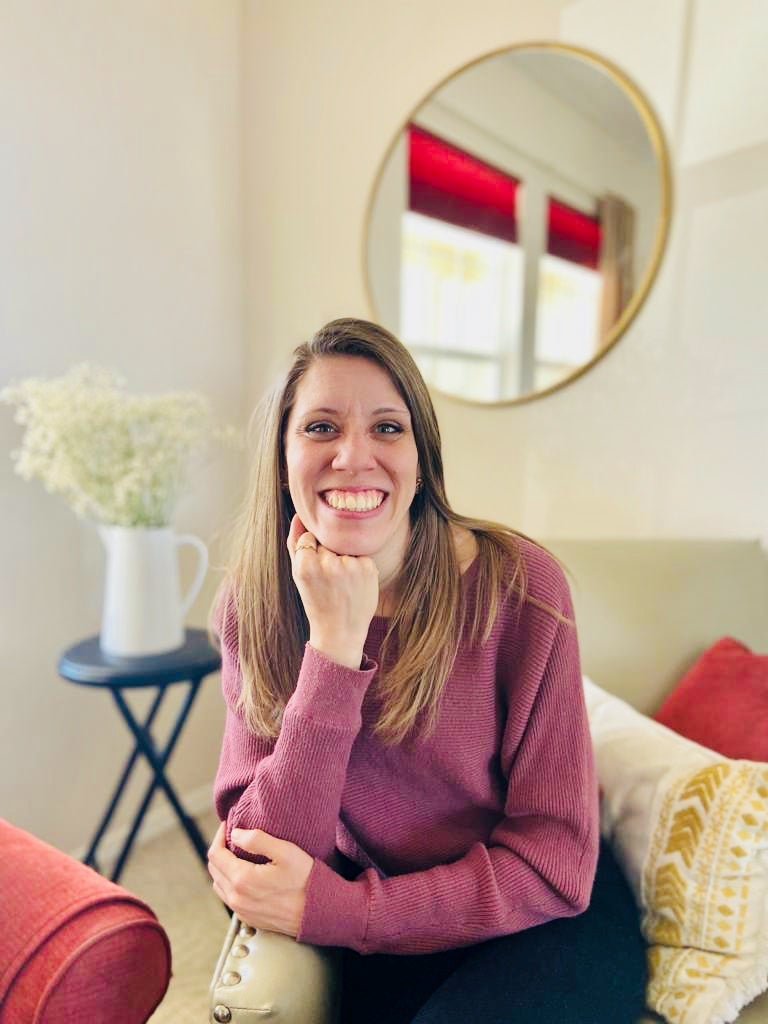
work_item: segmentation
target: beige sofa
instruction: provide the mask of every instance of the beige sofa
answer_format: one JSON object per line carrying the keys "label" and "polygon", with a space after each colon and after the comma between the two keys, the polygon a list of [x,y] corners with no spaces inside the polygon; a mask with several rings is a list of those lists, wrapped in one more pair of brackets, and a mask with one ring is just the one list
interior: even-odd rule
{"label": "beige sofa", "polygon": [[[651,715],[688,665],[717,638],[731,634],[758,651],[768,651],[768,561],[758,542],[741,541],[613,540],[576,541],[560,540],[546,542],[569,569],[579,631],[584,670],[598,685],[634,705],[641,712]],[[336,999],[334,960],[328,951],[301,945],[287,938],[242,928],[235,918],[224,944],[211,985],[211,1020],[238,1024],[267,1016],[292,1024],[329,1024],[334,1018]],[[765,1024],[768,1020],[768,994],[763,994],[740,1013],[737,1024]],[[663,1019],[648,1013],[638,1024],[647,1024]]]}

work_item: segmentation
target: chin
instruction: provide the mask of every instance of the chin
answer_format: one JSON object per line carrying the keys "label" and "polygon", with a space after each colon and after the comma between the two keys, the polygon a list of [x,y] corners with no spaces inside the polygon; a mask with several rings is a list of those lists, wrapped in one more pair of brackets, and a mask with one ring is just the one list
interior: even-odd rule
{"label": "chin", "polygon": [[369,544],[365,544],[360,541],[347,541],[340,539],[328,538],[327,541],[320,538],[320,543],[331,551],[338,555],[346,555],[358,557],[373,557],[379,549],[378,546],[373,546]]}
{"label": "chin", "polygon": [[349,532],[336,530],[325,530],[319,529],[316,535],[320,544],[338,555],[363,556],[371,557],[377,553],[381,545],[370,539]]}

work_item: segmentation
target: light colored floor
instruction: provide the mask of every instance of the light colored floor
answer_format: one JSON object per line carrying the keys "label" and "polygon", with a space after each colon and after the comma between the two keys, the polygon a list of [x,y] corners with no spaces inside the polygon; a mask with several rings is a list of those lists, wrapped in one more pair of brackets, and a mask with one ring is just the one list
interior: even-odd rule
{"label": "light colored floor", "polygon": [[[150,1019],[151,1024],[205,1024],[208,1020],[208,988],[227,929],[229,918],[223,906],[213,892],[209,876],[182,830],[175,828],[133,849],[119,883],[146,901],[154,911],[167,932],[171,944],[173,973],[167,994]],[[219,823],[212,812],[196,819],[206,841],[211,840]]]}

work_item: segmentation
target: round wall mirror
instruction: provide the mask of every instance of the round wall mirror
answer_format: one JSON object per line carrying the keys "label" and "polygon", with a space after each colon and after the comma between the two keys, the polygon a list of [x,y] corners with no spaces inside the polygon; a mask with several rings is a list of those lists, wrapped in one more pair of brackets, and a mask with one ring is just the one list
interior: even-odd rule
{"label": "round wall mirror", "polygon": [[661,128],[646,99],[619,69],[593,53],[558,43],[518,46],[475,61],[445,81],[416,108],[387,151],[372,190],[364,250],[369,297],[376,317],[410,348],[431,388],[474,403],[522,402],[552,392],[584,373],[620,338],[647,296],[660,262],[671,216],[669,159]]}

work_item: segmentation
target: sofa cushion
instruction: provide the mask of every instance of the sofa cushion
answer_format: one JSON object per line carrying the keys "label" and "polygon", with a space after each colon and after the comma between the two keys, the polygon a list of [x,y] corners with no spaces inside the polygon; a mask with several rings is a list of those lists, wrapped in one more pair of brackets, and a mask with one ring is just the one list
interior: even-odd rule
{"label": "sofa cushion", "polygon": [[170,976],[170,948],[166,934],[148,906],[122,888],[40,840],[0,819],[0,938],[0,1024],[73,1024],[78,1021],[143,1024],[165,994]]}
{"label": "sofa cushion", "polygon": [[627,876],[641,912],[641,926],[649,948],[648,1006],[675,1024],[715,1024],[734,1020],[740,1009],[768,987],[768,764],[728,758],[681,737],[585,679],[585,692],[601,790],[601,826]]}
{"label": "sofa cushion", "polygon": [[768,762],[768,656],[754,654],[745,645],[730,637],[724,637],[709,647],[685,674],[654,716],[657,721],[696,742],[731,758],[741,758]]}

